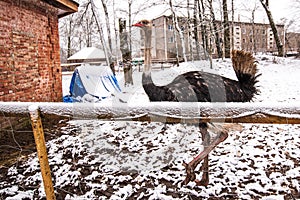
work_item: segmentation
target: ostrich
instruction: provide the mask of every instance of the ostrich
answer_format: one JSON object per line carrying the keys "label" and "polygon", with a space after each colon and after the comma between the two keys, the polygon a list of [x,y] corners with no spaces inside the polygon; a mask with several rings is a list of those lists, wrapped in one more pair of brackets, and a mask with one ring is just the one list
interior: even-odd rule
{"label": "ostrich", "polygon": [[[158,86],[153,83],[151,76],[151,46],[152,22],[148,20],[143,20],[131,25],[140,28],[145,32],[144,61],[144,70],[142,76],[142,85],[150,101],[162,101],[185,102],[249,102],[258,91],[255,85],[257,82],[257,68],[256,63],[252,54],[247,52],[236,50],[232,52],[232,64],[238,80],[234,80],[214,74],[198,71],[193,71],[182,74],[178,76],[169,84],[162,86]],[[208,155],[218,144],[222,142],[228,137],[228,133],[223,128],[212,141],[208,132],[208,123],[199,123],[199,127],[203,142],[204,150],[189,163],[183,163],[186,171],[187,175],[183,183],[186,184],[191,181],[195,181],[197,185],[202,185],[207,186],[209,182],[208,171]],[[203,171],[201,180],[196,180],[195,169],[203,159],[202,169]]]}

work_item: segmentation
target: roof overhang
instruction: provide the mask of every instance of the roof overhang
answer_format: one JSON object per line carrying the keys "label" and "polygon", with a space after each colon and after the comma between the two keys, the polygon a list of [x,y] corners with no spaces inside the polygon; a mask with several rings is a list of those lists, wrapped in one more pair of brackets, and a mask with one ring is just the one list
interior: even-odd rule
{"label": "roof overhang", "polygon": [[44,0],[44,1],[53,6],[59,9],[58,16],[60,18],[73,13],[78,11],[78,6],[80,5],[76,2],[72,0]]}

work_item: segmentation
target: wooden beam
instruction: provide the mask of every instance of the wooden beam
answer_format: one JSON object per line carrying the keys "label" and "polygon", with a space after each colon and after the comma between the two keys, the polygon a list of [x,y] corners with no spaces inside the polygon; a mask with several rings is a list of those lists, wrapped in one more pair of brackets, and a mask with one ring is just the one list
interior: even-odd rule
{"label": "wooden beam", "polygon": [[57,2],[61,5],[65,6],[60,8],[64,9],[62,8],[69,8],[67,9],[74,11],[72,12],[77,12],[78,10],[78,6],[80,5],[76,2],[72,0],[54,0]]}
{"label": "wooden beam", "polygon": [[46,149],[46,145],[42,123],[39,110],[37,106],[33,105],[29,107],[29,110],[31,121],[33,133],[35,140],[40,167],[43,180],[44,188],[47,200],[54,200],[56,199],[53,186],[51,172],[49,164],[47,151]]}
{"label": "wooden beam", "polygon": [[78,6],[80,5],[76,2],[72,0],[44,0],[44,1],[53,6],[59,9],[58,13],[58,17],[60,18],[73,13],[78,11]]}
{"label": "wooden beam", "polygon": [[236,123],[265,123],[288,124],[300,124],[300,103],[291,104],[283,103],[276,103],[272,104],[268,103],[206,103],[197,102],[193,103],[181,102],[155,102],[133,105],[122,103],[56,103],[42,102],[38,103],[26,102],[0,102],[0,113],[6,116],[28,116],[28,106],[35,105],[39,107],[42,115],[46,118],[54,115],[57,116],[69,118],[84,119],[94,119],[116,121],[141,121],[173,123],[188,123],[211,122]]}
{"label": "wooden beam", "polygon": [[237,123],[268,124],[300,124],[300,119],[299,117],[295,117],[279,116],[262,113],[253,113],[255,114],[244,115],[246,116],[228,117],[203,117],[193,118],[181,117],[163,116],[159,115],[147,114],[142,116],[130,118],[124,118],[114,119],[114,121],[127,121],[158,122],[163,122],[167,124],[180,123],[194,124],[198,124],[200,122],[223,123]]}

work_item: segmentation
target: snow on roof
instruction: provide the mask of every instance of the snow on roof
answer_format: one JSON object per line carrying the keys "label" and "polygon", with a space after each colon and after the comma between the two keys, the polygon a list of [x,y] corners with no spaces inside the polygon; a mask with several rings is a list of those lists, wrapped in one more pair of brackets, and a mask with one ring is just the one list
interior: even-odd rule
{"label": "snow on roof", "polygon": [[105,59],[105,55],[104,51],[95,47],[88,47],[81,49],[81,50],[68,58],[68,60],[77,60],[94,59]]}

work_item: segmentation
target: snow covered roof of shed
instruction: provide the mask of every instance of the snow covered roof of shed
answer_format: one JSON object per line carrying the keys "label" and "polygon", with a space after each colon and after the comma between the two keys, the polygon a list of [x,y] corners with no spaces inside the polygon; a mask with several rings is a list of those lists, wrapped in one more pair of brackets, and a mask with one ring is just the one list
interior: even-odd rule
{"label": "snow covered roof of shed", "polygon": [[84,60],[101,59],[105,59],[105,55],[104,51],[95,47],[87,47],[80,50],[80,51],[71,56],[67,59],[68,61],[75,60]]}

